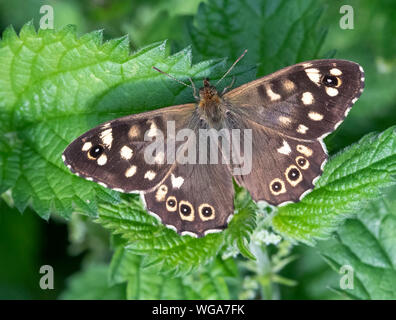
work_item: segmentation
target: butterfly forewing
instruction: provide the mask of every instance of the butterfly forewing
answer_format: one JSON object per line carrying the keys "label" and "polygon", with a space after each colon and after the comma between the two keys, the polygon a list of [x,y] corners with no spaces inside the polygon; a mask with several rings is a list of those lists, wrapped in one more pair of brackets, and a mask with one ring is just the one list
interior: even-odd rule
{"label": "butterfly forewing", "polygon": [[[180,142],[175,141],[174,134],[181,129],[188,127],[195,109],[195,104],[187,104],[125,117],[114,120],[101,125],[89,131],[78,138],[67,147],[63,155],[65,163],[71,171],[86,179],[94,181],[112,189],[123,192],[135,192],[151,190],[166,177],[172,165],[166,161],[167,145],[170,139],[175,146],[168,149],[176,148]],[[163,150],[157,148],[151,152],[148,148],[154,141],[163,142]],[[96,146],[100,148],[101,153],[95,153]],[[169,122],[174,124],[174,128],[167,126]]]}
{"label": "butterfly forewing", "polygon": [[229,103],[233,111],[281,134],[291,137],[306,140],[320,139],[335,130],[345,117],[362,92],[364,85],[364,74],[362,68],[356,63],[348,61],[331,59],[309,61],[285,68],[272,74],[248,83],[225,94],[224,100]]}

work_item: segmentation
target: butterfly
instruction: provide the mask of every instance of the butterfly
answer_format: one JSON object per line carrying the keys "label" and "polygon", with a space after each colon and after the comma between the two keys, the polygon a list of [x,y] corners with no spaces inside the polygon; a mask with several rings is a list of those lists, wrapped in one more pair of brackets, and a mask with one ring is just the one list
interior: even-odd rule
{"label": "butterfly", "polygon": [[[328,59],[308,61],[287,67],[269,75],[250,82],[222,94],[205,78],[197,102],[173,106],[120,118],[102,124],[78,137],[65,150],[62,157],[67,167],[77,175],[111,189],[126,193],[139,193],[147,211],[158,219],[167,227],[182,235],[201,237],[207,234],[224,230],[234,214],[234,193],[233,180],[249,191],[254,201],[262,201],[277,206],[299,201],[314,188],[315,183],[321,175],[328,156],[323,139],[340,125],[363,91],[364,85],[364,72],[359,64],[347,60]],[[214,147],[194,140],[204,130],[211,132],[224,130]],[[239,156],[222,161],[226,144]],[[187,153],[194,155],[202,161],[185,161]],[[231,141],[233,136],[226,132],[239,132],[241,140]],[[146,157],[155,142],[162,146],[151,152],[151,157]],[[248,161],[251,170],[240,171]],[[181,140],[176,138],[179,132],[186,132]],[[217,153],[217,162],[209,158]],[[249,153],[243,142],[252,149]]]}

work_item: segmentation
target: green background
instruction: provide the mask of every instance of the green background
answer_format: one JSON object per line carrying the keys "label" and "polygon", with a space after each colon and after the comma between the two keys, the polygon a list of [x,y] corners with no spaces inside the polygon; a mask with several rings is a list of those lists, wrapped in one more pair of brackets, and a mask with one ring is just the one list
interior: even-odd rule
{"label": "green background", "polygon": [[[98,279],[106,278],[107,268],[112,256],[110,233],[84,216],[74,214],[69,222],[53,214],[48,222],[42,219],[29,208],[22,214],[0,201],[0,299],[106,298],[123,298],[124,284],[118,284],[108,291],[105,283],[98,283],[90,289],[96,294],[84,296],[79,289],[87,280],[87,287]],[[357,108],[353,108],[350,115],[338,130],[325,141],[331,154],[357,141],[366,134],[374,131],[381,132],[396,123],[396,3],[391,0],[374,1],[364,0],[360,1],[316,1],[312,14],[319,17],[314,27],[324,32],[323,43],[317,55],[321,57],[333,57],[352,60],[363,65],[366,73],[366,88]],[[128,34],[132,52],[153,42],[169,39],[171,50],[175,52],[193,43],[193,61],[198,62],[205,59],[228,57],[232,60],[245,48],[235,41],[236,48],[222,52],[216,46],[216,39],[206,44],[209,48],[202,50],[195,44],[191,26],[205,25],[205,14],[197,13],[200,1],[170,0],[67,1],[0,0],[0,34],[11,24],[18,32],[25,23],[32,20],[37,29],[40,18],[40,7],[44,4],[51,4],[54,9],[55,28],[60,28],[68,24],[76,24],[78,36],[94,30],[103,29],[105,39],[116,38]],[[328,288],[337,286],[340,276],[330,268],[335,265],[325,254],[331,244],[326,243],[321,246],[312,247],[305,245],[294,246],[287,254],[295,259],[279,272],[279,276],[290,281],[275,287],[267,298],[294,299],[337,299],[341,297],[336,291]],[[43,265],[52,265],[55,271],[55,290],[41,290],[38,285],[40,277],[39,268]],[[252,281],[230,284],[230,296],[236,298],[251,298],[256,286],[253,276]],[[354,30],[344,30],[339,27],[340,5],[350,4],[354,10]],[[268,57],[258,57],[264,70],[276,71],[284,62]],[[339,229],[339,236],[343,239],[356,230],[355,222],[348,222]],[[89,276],[68,281],[69,277],[90,267]],[[278,32],[277,28],[266,30],[266,43],[270,46],[272,34]],[[252,28],[250,37],[246,37],[246,47],[255,42],[255,32]],[[239,18],[230,22],[232,28],[238,29]],[[269,253],[278,252],[279,248],[269,245]],[[252,276],[243,270],[240,277],[247,279]],[[395,238],[396,230],[391,229],[389,236]],[[312,43],[304,43],[308,50]],[[234,41],[231,33],[229,41]],[[246,66],[251,61],[247,57]],[[393,199],[392,193],[388,198]],[[321,249],[322,255],[317,254]]]}

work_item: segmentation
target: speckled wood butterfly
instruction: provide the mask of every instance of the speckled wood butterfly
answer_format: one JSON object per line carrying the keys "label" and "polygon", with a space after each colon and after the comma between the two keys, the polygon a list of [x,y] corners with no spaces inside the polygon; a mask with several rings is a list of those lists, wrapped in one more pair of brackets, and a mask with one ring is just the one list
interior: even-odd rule
{"label": "speckled wood butterfly", "polygon": [[[222,94],[205,79],[196,103],[173,106],[157,110],[129,116],[107,122],[85,133],[70,144],[64,152],[63,159],[68,168],[77,175],[111,189],[127,193],[139,193],[149,213],[161,220],[163,224],[181,234],[199,237],[225,229],[234,212],[234,199],[233,179],[248,190],[255,201],[264,201],[273,205],[280,205],[301,200],[311,190],[322,172],[328,156],[323,139],[340,125],[364,89],[364,70],[354,62],[330,59],[309,61],[291,66]],[[208,131],[238,132],[242,138],[242,145],[230,138],[232,134],[221,134],[216,145],[198,143],[196,138],[204,129]],[[243,142],[251,146],[250,163],[251,171],[239,173],[233,169],[241,168],[248,157]],[[232,151],[240,156],[230,157],[229,161],[220,161],[228,143]],[[185,161],[186,153],[195,154],[200,161],[196,163]],[[148,162],[147,151],[160,141],[163,146],[152,151]],[[219,161],[212,161],[211,155],[216,153]],[[180,132],[186,132],[181,139],[176,138]]]}

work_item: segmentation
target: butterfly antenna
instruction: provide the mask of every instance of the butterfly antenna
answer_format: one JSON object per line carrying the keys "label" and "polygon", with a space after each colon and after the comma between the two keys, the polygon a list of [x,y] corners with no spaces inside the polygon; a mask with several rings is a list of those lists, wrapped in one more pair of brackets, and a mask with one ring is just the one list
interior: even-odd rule
{"label": "butterfly antenna", "polygon": [[152,68],[160,73],[165,75],[175,81],[181,84],[184,84],[182,85],[195,89],[190,85],[189,85],[182,81],[163,71],[154,66]]}
{"label": "butterfly antenna", "polygon": [[246,49],[245,49],[241,56],[236,60],[224,75],[216,82],[216,86],[227,76],[239,61],[244,57],[248,50]]}

